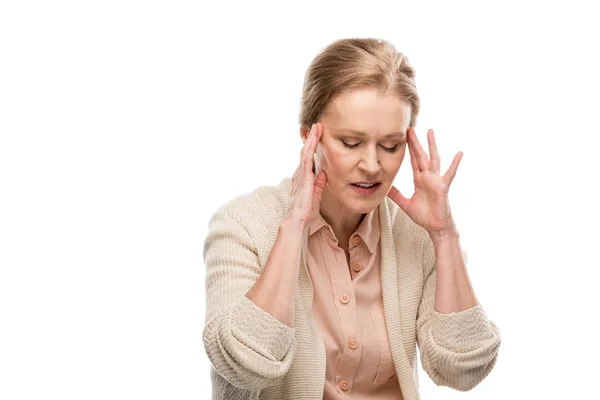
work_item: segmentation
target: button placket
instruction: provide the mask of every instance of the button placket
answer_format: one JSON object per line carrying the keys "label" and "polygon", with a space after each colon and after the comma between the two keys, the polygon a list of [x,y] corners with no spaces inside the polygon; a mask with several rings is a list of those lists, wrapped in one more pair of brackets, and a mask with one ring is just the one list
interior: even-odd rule
{"label": "button placket", "polygon": [[[353,338],[356,340],[359,329],[359,325],[355,299],[354,286],[351,275],[348,272],[349,264],[342,248],[331,243],[333,253],[333,257],[327,257],[331,263],[329,268],[331,288],[336,299],[336,308],[344,337],[342,352],[336,372],[336,376],[340,376],[336,381],[336,388],[340,393],[345,392],[351,393],[354,379],[361,356],[361,348],[356,342],[356,348],[352,350],[349,346],[349,340]],[[351,258],[355,258],[357,249],[352,244],[349,248]],[[349,240],[355,243],[355,237]]]}

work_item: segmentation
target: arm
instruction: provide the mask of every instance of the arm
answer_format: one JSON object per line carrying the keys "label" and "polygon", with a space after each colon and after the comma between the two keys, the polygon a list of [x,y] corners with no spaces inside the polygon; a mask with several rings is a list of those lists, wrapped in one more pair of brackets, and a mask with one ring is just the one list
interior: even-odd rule
{"label": "arm", "polygon": [[[250,390],[260,390],[274,384],[287,373],[295,353],[294,329],[272,315],[285,315],[288,309],[266,306],[273,314],[258,306],[246,296],[250,288],[258,282],[262,274],[255,244],[245,228],[234,218],[224,213],[218,212],[210,219],[209,232],[204,245],[204,257],[206,268],[206,317],[203,339],[206,352],[216,371],[234,386]],[[277,260],[273,257],[269,257],[269,268],[265,267],[267,277],[262,279],[264,289],[271,289],[275,268],[293,270],[286,265],[277,265]],[[284,233],[286,229],[282,226],[274,246],[275,254],[294,253],[292,249],[284,249],[283,243],[289,244],[294,241]],[[264,302],[261,289],[256,289],[258,302]],[[284,288],[280,288],[277,294],[280,300],[284,298]],[[292,285],[291,272],[288,271],[286,284]],[[294,304],[293,289],[288,296]]]}
{"label": "arm", "polygon": [[425,233],[421,239],[425,280],[422,298],[417,317],[417,338],[420,351],[420,356],[423,368],[437,385],[450,387],[462,391],[469,391],[482,381],[491,371],[496,363],[501,339],[498,327],[488,319],[481,304],[478,304],[466,275],[466,269],[457,238],[448,238],[435,242]]}
{"label": "arm", "polygon": [[257,281],[250,289],[246,295],[251,301],[280,321],[293,328],[295,301],[295,292],[298,280],[302,239],[304,225],[291,219],[285,219],[280,227],[277,237],[264,268]]}
{"label": "arm", "polygon": [[468,276],[459,241],[459,232],[454,228],[444,232],[430,234],[434,246],[436,265],[436,279],[437,283],[435,301],[435,311],[446,314],[463,311],[476,306],[478,303]]}

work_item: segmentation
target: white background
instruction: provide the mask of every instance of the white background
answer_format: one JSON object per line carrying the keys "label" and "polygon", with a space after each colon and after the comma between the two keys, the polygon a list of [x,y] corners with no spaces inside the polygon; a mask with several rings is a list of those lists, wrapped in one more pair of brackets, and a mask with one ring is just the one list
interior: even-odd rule
{"label": "white background", "polygon": [[[316,53],[336,38],[370,36],[387,39],[408,56],[417,73],[417,84],[422,103],[417,132],[422,141],[428,128],[436,129],[444,169],[459,150],[465,152],[450,194],[453,211],[469,259],[468,268],[477,296],[503,335],[500,355],[494,370],[477,388],[465,393],[438,386],[420,369],[421,393],[424,399],[459,399],[598,398],[598,242],[600,238],[598,158],[599,73],[597,13],[583,2],[418,2],[297,2],[289,3],[224,2],[217,5],[194,1],[119,1],[4,1],[0,7],[0,399],[208,399],[210,395],[209,364],[201,341],[204,321],[204,269],[202,247],[210,217],[221,204],[258,186],[275,184],[294,173],[301,144],[297,120],[304,71]],[[407,154],[396,183],[409,196],[413,190]]]}

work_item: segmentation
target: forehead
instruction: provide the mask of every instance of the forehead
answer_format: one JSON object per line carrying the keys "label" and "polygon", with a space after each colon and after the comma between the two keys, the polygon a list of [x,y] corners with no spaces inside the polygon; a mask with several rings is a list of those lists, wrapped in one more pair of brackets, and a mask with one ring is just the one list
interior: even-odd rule
{"label": "forehead", "polygon": [[359,130],[372,134],[384,134],[399,131],[405,132],[409,127],[411,110],[409,106],[392,93],[380,94],[378,89],[360,89],[337,96],[330,104],[327,112],[323,117],[323,122],[330,126],[332,130],[343,129]]}

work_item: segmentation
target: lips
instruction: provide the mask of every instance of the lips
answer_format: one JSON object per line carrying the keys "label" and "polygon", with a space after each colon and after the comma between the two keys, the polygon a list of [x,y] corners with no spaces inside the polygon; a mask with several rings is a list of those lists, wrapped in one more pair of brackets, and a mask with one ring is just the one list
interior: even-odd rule
{"label": "lips", "polygon": [[376,183],[370,186],[361,186],[357,184],[351,184],[352,187],[353,185],[353,190],[357,192],[358,194],[363,196],[367,196],[371,195],[375,193],[379,190],[380,183]]}
{"label": "lips", "polygon": [[350,185],[357,187],[369,189],[367,188],[374,188],[379,186],[381,184],[378,182],[374,183],[360,183],[360,185],[357,183],[353,183]]}

